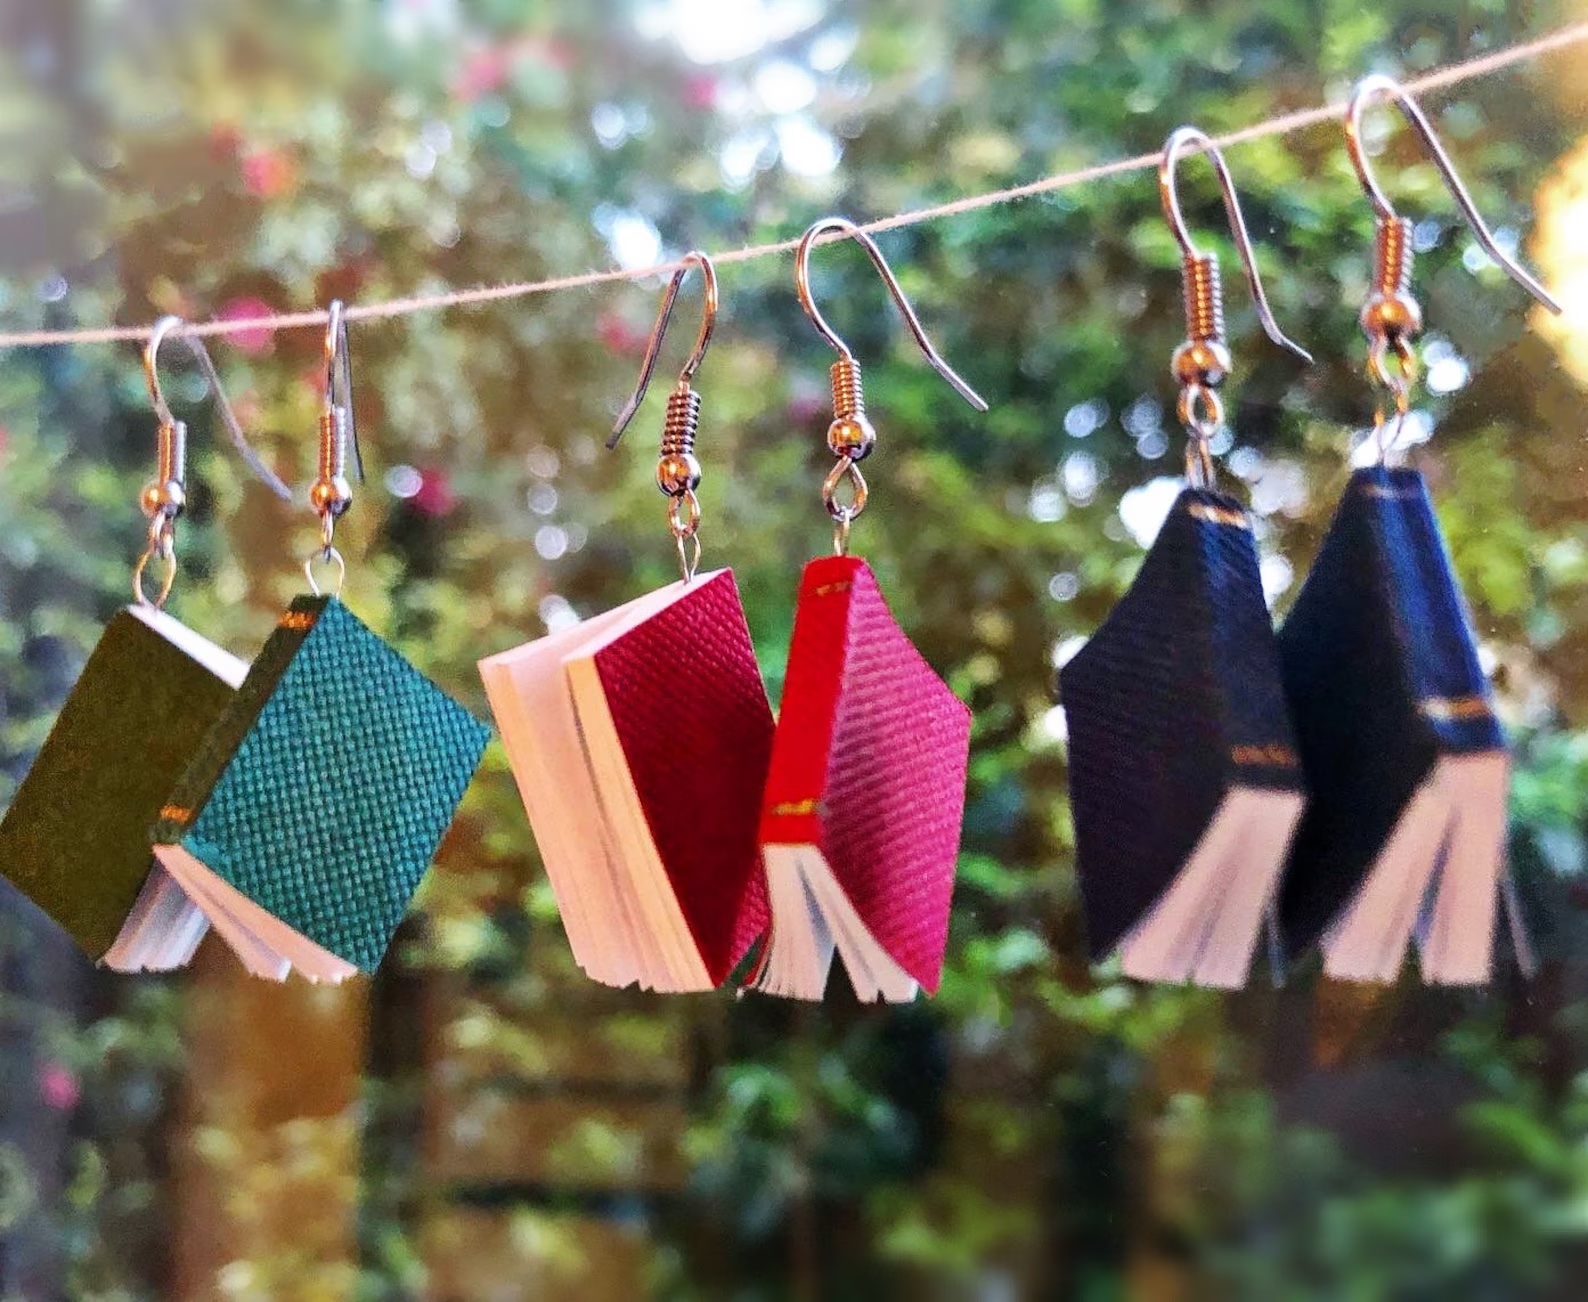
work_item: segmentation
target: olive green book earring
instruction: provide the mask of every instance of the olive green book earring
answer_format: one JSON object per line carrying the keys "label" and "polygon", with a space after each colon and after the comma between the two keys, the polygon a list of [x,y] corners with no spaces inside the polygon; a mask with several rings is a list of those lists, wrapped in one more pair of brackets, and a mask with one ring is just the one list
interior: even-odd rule
{"label": "olive green book earring", "polygon": [[252,452],[226,397],[207,349],[175,316],[157,322],[143,352],[144,371],[157,422],[157,472],[139,496],[149,523],[147,541],[132,573],[135,602],[110,620],[0,826],[0,872],[61,925],[90,957],[116,970],[167,969],[186,964],[207,927],[203,914],[154,860],[150,830],[172,786],[233,698],[247,671],[246,664],[163,611],[178,573],[176,536],[186,502],[186,426],[171,414],[157,369],[162,345],[170,339],[188,345],[209,383],[218,413],[247,464],[282,498],[291,494]]}

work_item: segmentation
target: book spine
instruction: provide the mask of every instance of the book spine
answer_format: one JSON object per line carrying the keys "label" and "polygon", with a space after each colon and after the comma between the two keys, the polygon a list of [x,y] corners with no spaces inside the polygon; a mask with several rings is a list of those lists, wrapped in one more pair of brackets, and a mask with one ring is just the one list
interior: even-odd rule
{"label": "book spine", "polygon": [[1263,592],[1258,554],[1249,516],[1234,500],[1210,493],[1198,493],[1189,507],[1207,563],[1207,625],[1212,643],[1211,665],[1218,681],[1223,718],[1224,758],[1234,781],[1242,785],[1295,790],[1301,783],[1300,760],[1281,673],[1278,647]]}
{"label": "book spine", "polygon": [[163,804],[151,833],[155,845],[181,845],[226,769],[243,738],[247,735],[293,658],[333,598],[304,595],[294,599],[248,671],[233,700],[214,726]]}
{"label": "book spine", "polygon": [[778,725],[774,737],[759,834],[760,844],[820,844],[822,812],[837,706],[848,649],[850,603],[856,578],[865,562],[849,557],[825,557],[808,562],[802,574]]}
{"label": "book spine", "polygon": [[1491,690],[1480,665],[1473,628],[1421,474],[1412,468],[1373,468],[1357,472],[1351,487],[1370,499],[1375,530],[1379,533],[1389,595],[1410,689],[1418,711],[1444,750],[1461,753],[1505,748],[1504,736],[1494,712]]}

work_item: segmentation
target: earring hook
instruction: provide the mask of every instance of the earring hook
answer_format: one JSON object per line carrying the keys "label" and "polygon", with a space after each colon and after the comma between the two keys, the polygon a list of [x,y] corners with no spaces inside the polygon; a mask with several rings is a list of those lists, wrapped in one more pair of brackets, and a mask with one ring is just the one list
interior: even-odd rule
{"label": "earring hook", "polygon": [[1222,152],[1206,133],[1193,126],[1180,126],[1168,137],[1159,165],[1160,196],[1165,216],[1178,243],[1187,266],[1209,260],[1212,256],[1199,250],[1194,243],[1181,209],[1176,186],[1176,169],[1181,153],[1193,148],[1207,157],[1216,174],[1230,228],[1263,329],[1272,341],[1310,364],[1313,360],[1310,353],[1283,333],[1273,315],[1257,269],[1254,248],[1229,168]]}
{"label": "earring hook", "polygon": [[1562,313],[1561,305],[1530,272],[1499,246],[1422,109],[1398,82],[1387,76],[1375,73],[1358,81],[1349,101],[1345,123],[1347,151],[1360,182],[1371,203],[1381,226],[1398,225],[1402,220],[1375,178],[1362,139],[1362,117],[1368,106],[1385,99],[1393,101],[1422,144],[1479,244],[1513,281],[1554,314]]}
{"label": "earring hook", "polygon": [[[202,339],[198,336],[184,333],[174,336],[187,346],[202,372],[233,446],[252,471],[281,499],[290,500],[291,490],[263,461],[250,443],[224,389],[216,366]],[[186,331],[187,323],[177,315],[166,315],[154,324],[143,352],[143,361],[146,383],[153,408],[162,427],[177,427],[182,425],[173,415],[163,392],[158,367],[160,350],[172,331]]]}
{"label": "earring hook", "polygon": [[[140,493],[140,505],[149,521],[148,543],[133,571],[133,593],[139,604],[162,608],[174,584],[176,569],[174,546],[176,520],[186,507],[186,425],[174,417],[164,394],[159,375],[159,355],[161,347],[174,331],[185,331],[186,323],[176,315],[165,315],[152,328],[142,355],[146,384],[158,422],[156,475]],[[213,360],[200,337],[180,332],[176,337],[186,344],[201,369],[234,447],[249,467],[279,498],[290,500],[290,489],[267,467],[250,444],[226,394]],[[149,562],[157,556],[163,563],[162,587],[152,601],[144,593],[143,576]]]}
{"label": "earring hook", "polygon": [[338,298],[328,305],[324,350],[326,376],[321,415],[318,474],[309,492],[310,505],[321,518],[321,544],[304,563],[305,576],[316,596],[321,592],[313,571],[316,559],[334,566],[337,578],[335,591],[339,592],[346,565],[333,543],[335,524],[352,503],[352,489],[346,475],[348,443],[352,445],[357,476],[361,484],[365,477],[353,405],[350,351],[344,305]]}
{"label": "earring hook", "polygon": [[930,364],[970,406],[979,411],[988,411],[988,404],[939,354],[931,342],[880,249],[867,233],[849,219],[837,215],[817,220],[804,234],[796,251],[795,275],[796,287],[801,305],[816,329],[846,362],[854,363],[853,352],[828,323],[815,303],[809,280],[809,267],[812,249],[822,236],[837,232],[853,240],[865,251],[888,290],[915,341]]}
{"label": "earring hook", "polygon": [[655,476],[658,488],[669,498],[668,519],[684,582],[692,581],[698,568],[701,551],[698,531],[702,513],[696,492],[701,480],[701,467],[694,453],[702,399],[691,383],[704,357],[714,331],[719,301],[715,268],[709,256],[695,249],[686,254],[668,283],[647,347],[637,387],[620,413],[606,445],[614,449],[642,401],[647,390],[681,285],[692,265],[700,267],[705,285],[702,319],[693,350],[669,395]]}
{"label": "earring hook", "polygon": [[672,276],[664,293],[660,310],[649,338],[637,386],[617,417],[606,447],[615,448],[640,406],[649,387],[680,288],[691,267],[700,267],[704,282],[704,296],[702,318],[692,352],[679,374],[679,383],[687,387],[691,383],[703,360],[714,332],[719,303],[718,284],[715,268],[708,255],[693,249],[681,258],[681,264]]}

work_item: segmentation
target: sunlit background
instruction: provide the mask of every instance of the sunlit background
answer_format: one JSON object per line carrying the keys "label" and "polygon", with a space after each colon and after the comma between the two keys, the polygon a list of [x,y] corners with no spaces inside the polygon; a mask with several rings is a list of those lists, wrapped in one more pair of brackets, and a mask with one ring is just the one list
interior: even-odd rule
{"label": "sunlit background", "polygon": [[[1415,224],[1423,373],[1401,449],[1428,476],[1516,751],[1510,854],[1547,962],[1532,984],[1504,965],[1490,992],[1339,986],[1308,966],[1233,996],[1139,986],[1083,962],[1055,673],[1119,598],[1178,491],[1183,443],[1167,361],[1183,330],[1177,252],[1146,171],[883,234],[879,240],[942,352],[993,404],[974,414],[921,362],[863,256],[838,244],[817,251],[817,294],[863,363],[879,444],[855,537],[907,631],[977,716],[948,974],[935,1001],[863,1009],[838,975],[820,1008],[720,995],[665,999],[594,987],[573,966],[503,754],[495,746],[381,974],[335,991],[257,983],[212,939],[188,974],[133,980],[98,973],[21,898],[0,887],[0,1299],[963,1299],[1579,1299],[1588,1287],[1588,535],[1584,389],[1588,373],[1588,44],[1429,95],[1425,104],[1503,245],[1531,263],[1568,307],[1558,319],[1532,306],[1478,247],[1397,116],[1374,111],[1368,139],[1387,189]],[[1366,71],[1412,76],[1588,18],[1577,3],[1164,5],[1147,0],[734,0],[472,0],[210,6],[197,0],[0,0],[0,331],[259,315],[623,268],[794,237],[828,211],[870,219],[1154,149],[1184,120],[1218,133],[1340,97]],[[653,394],[617,453],[602,444],[635,376],[662,285],[653,278],[356,324],[353,378],[369,474],[339,532],[353,610],[483,716],[476,659],[607,609],[671,578],[674,553],[650,472],[664,396]],[[1264,591],[1282,618],[1372,423],[1356,315],[1369,283],[1372,220],[1333,124],[1229,151],[1277,319],[1318,358],[1306,369],[1258,330],[1205,165],[1187,161],[1181,185],[1192,228],[1223,257],[1234,359],[1219,474],[1258,517]],[[154,433],[134,343],[0,353],[0,803],[16,788],[106,618],[126,599]],[[799,565],[824,551],[828,349],[798,309],[787,256],[722,265],[723,316],[700,376],[705,563],[736,568],[772,698],[779,696]],[[166,380],[194,445],[174,614],[240,654],[252,654],[302,580],[321,375],[318,332],[243,329],[213,347],[248,434],[299,496],[280,504],[231,455],[196,370]],[[655,387],[684,357],[699,299],[691,279]]]}

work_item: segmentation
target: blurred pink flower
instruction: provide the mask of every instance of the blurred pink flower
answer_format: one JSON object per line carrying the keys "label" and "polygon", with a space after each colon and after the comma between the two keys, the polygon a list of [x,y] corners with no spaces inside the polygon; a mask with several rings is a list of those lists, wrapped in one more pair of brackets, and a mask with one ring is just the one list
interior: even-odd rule
{"label": "blurred pink flower", "polygon": [[500,89],[508,79],[511,65],[511,50],[498,46],[490,46],[470,54],[452,80],[451,92],[455,98],[466,103],[471,103]]}
{"label": "blurred pink flower", "polygon": [[40,1065],[37,1075],[37,1084],[40,1098],[50,1108],[59,1111],[69,1111],[77,1105],[81,1095],[80,1083],[75,1073],[61,1063],[49,1061]]}
{"label": "blurred pink flower", "polygon": [[637,358],[643,355],[649,336],[647,332],[636,327],[618,312],[606,311],[597,316],[596,334],[605,348],[614,355]]}
{"label": "blurred pink flower", "polygon": [[290,192],[296,186],[297,174],[296,163],[290,154],[280,148],[266,147],[247,151],[241,158],[240,167],[244,188],[253,197],[264,200],[275,199]]}
{"label": "blurred pink flower", "polygon": [[[229,300],[218,310],[217,319],[225,321],[248,320],[272,315],[274,310],[268,302],[253,296],[244,296]],[[273,332],[266,328],[253,328],[227,334],[224,338],[240,351],[250,354],[259,354],[271,348]]]}
{"label": "blurred pink flower", "polygon": [[700,110],[711,109],[716,105],[719,86],[716,78],[708,74],[700,73],[690,76],[686,81],[683,92],[683,101],[686,107]]}
{"label": "blurred pink flower", "polygon": [[440,517],[451,513],[456,504],[456,496],[450,485],[450,480],[445,470],[438,468],[421,468],[420,473],[420,486],[409,500],[413,508],[422,514],[433,517]]}

